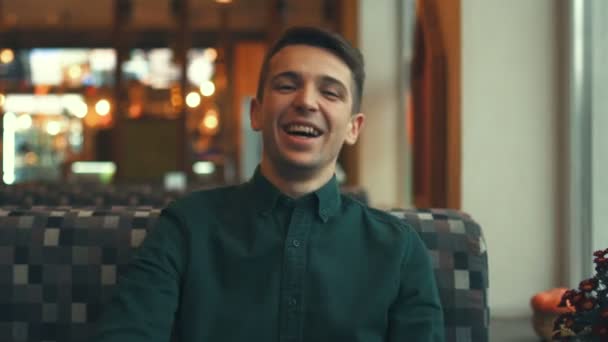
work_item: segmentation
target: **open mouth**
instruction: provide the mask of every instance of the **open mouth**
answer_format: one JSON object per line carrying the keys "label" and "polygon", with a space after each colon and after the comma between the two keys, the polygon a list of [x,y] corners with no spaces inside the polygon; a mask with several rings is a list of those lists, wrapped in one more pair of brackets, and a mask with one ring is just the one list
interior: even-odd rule
{"label": "open mouth", "polygon": [[308,138],[315,138],[321,136],[322,132],[315,128],[311,126],[298,124],[291,124],[283,127],[284,131],[289,135]]}

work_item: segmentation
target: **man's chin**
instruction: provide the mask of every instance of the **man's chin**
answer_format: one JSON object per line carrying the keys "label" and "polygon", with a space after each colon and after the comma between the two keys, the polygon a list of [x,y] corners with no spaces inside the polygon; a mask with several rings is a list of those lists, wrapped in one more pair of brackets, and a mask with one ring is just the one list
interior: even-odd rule
{"label": "man's chin", "polygon": [[319,171],[322,167],[320,162],[316,160],[307,159],[303,158],[283,158],[276,164],[287,173],[313,173]]}
{"label": "man's chin", "polygon": [[319,164],[317,162],[306,160],[296,160],[290,159],[292,160],[285,160],[281,163],[284,168],[305,171],[314,171],[320,168]]}

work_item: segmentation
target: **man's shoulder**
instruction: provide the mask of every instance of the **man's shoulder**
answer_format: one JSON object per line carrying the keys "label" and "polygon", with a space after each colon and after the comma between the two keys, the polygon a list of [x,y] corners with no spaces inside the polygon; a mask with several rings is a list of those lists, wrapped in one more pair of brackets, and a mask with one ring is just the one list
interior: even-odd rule
{"label": "man's shoulder", "polygon": [[412,226],[405,218],[395,215],[389,210],[385,210],[372,207],[348,196],[342,196],[345,208],[349,208],[351,210],[356,210],[360,212],[362,219],[368,222],[379,229],[387,229],[397,233],[405,234],[413,232]]}
{"label": "man's shoulder", "polygon": [[212,210],[219,206],[225,206],[234,201],[235,197],[238,193],[241,185],[232,185],[230,186],[221,186],[193,191],[177,199],[170,204],[167,209],[182,212],[196,212],[203,211],[208,209]]}

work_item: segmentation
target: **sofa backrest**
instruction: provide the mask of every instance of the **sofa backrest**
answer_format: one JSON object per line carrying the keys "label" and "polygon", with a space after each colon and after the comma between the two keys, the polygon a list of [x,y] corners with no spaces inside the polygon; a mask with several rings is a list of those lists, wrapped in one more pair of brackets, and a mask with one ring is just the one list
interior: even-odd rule
{"label": "sofa backrest", "polygon": [[[118,279],[126,270],[133,251],[145,237],[147,230],[156,222],[161,209],[150,207],[87,207],[78,208],[55,206],[23,209],[0,207],[0,336],[5,342],[34,341],[80,342],[88,340],[104,303],[111,297]],[[447,341],[488,341],[487,256],[481,228],[466,215],[456,211],[442,210],[392,210],[393,214],[408,221],[419,233],[426,244],[432,257],[445,315]]]}
{"label": "sofa backrest", "polygon": [[[115,185],[77,183],[43,183],[37,184],[0,185],[0,206],[17,206],[21,207],[69,205],[74,206],[108,206],[112,205],[127,206],[148,206],[163,207],[188,192],[215,187],[211,185],[192,185],[183,192],[166,190],[160,184],[121,184]],[[349,187],[345,186],[341,188],[341,192],[354,198],[363,203],[368,203],[368,196],[364,189],[357,187]]]}
{"label": "sofa backrest", "polygon": [[36,184],[21,184],[0,186],[0,206],[21,206],[19,207],[68,205],[75,206],[107,206],[111,205],[134,206],[149,206],[162,207],[184,194],[176,191],[167,191],[161,185],[145,184],[135,184],[107,185],[103,184],[71,183],[62,184],[58,183],[44,183]]}

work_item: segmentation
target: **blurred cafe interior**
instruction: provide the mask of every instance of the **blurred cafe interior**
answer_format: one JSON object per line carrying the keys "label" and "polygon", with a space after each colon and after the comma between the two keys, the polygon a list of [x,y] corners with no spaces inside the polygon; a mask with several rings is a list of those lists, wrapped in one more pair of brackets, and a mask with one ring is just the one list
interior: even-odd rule
{"label": "blurred cafe interior", "polygon": [[[266,47],[283,28],[294,25],[315,25],[339,32],[356,43],[356,1],[198,0],[103,0],[92,2],[69,0],[53,1],[19,0],[1,0],[0,5],[0,105],[2,111],[2,180],[5,185],[22,184],[75,184],[85,182],[109,185],[124,184],[154,184],[168,189],[179,190],[236,183],[247,180],[260,159],[260,138],[249,129],[249,101],[255,93],[258,74]],[[340,173],[344,186],[358,187],[357,147],[343,151],[340,157]]]}
{"label": "blurred cafe interior", "polygon": [[[145,184],[177,191],[243,182],[250,177],[260,158],[260,137],[249,129],[249,103],[257,88],[257,78],[266,47],[284,28],[295,25],[312,25],[339,32],[355,45],[360,45],[359,2],[352,0],[321,0],[299,1],[269,0],[102,0],[92,3],[80,1],[0,0],[0,107],[2,111],[2,180],[4,185],[65,184],[95,183],[102,186]],[[402,114],[393,122],[374,117],[393,127],[408,127],[408,134],[394,133],[406,149],[396,158],[395,173],[409,175],[399,178],[397,190],[386,199],[382,190],[378,190],[380,206],[410,205],[444,207],[458,207],[458,196],[457,171],[458,154],[451,153],[458,138],[455,134],[435,134],[433,130],[448,133],[443,123],[448,114],[448,96],[442,85],[446,80],[446,48],[436,27],[441,9],[431,1],[417,9],[416,2],[411,0],[396,4],[401,14],[396,25],[403,28],[398,35],[404,43],[385,42],[384,50],[375,48],[383,59],[398,44],[405,59],[398,67],[399,77],[381,81],[391,83],[392,93],[386,96]],[[369,195],[361,184],[361,147],[356,146],[343,148],[339,160],[338,177],[345,189],[367,202]],[[373,70],[368,62],[368,81],[374,82]],[[371,137],[379,133],[377,129],[366,134]],[[395,79],[403,86],[393,87]]]}

